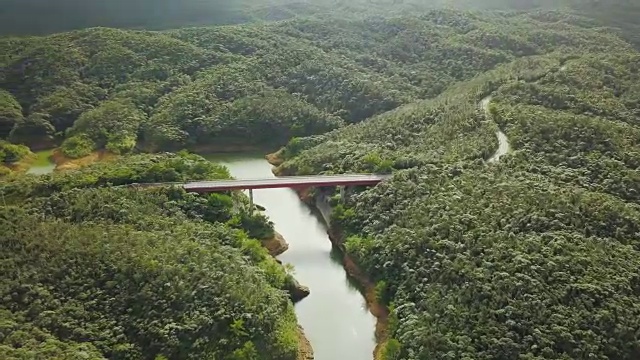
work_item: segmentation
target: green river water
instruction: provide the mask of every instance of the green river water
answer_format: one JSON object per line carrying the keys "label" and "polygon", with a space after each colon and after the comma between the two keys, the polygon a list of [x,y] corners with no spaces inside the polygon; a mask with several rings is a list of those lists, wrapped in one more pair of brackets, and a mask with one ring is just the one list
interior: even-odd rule
{"label": "green river water", "polygon": [[47,150],[43,151],[37,152],[36,153],[37,158],[27,172],[29,174],[33,174],[38,175],[50,173],[55,169],[56,165],[52,162],[50,158],[53,152],[52,150]]}

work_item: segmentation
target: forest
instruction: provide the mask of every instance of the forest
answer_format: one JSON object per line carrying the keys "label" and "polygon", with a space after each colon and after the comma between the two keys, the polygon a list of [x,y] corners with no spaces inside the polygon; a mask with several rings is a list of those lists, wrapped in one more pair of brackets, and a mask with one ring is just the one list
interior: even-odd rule
{"label": "forest", "polygon": [[495,10],[569,10],[578,14],[591,17],[601,25],[619,28],[627,38],[640,45],[640,25],[637,20],[638,3],[634,0],[611,0],[607,1],[587,0],[374,0],[173,0],[0,0],[0,35],[40,35],[99,26],[135,29],[162,30],[191,26],[206,26],[278,21],[302,17],[363,17],[413,14],[441,8],[464,10],[474,9]]}
{"label": "forest", "polygon": [[95,28],[40,37],[2,37],[0,43],[0,137],[38,149],[61,145],[65,155],[72,158],[82,157],[96,150],[107,150],[119,154],[141,151],[178,150],[184,148],[218,150],[233,149],[250,137],[254,146],[273,150],[286,144],[291,138],[322,134],[420,100],[432,99],[453,83],[468,80],[501,64],[507,64],[519,58],[558,52],[558,46],[589,51],[602,46],[597,39],[609,39],[593,20],[572,14],[539,11],[531,13],[468,13],[451,10],[433,10],[418,16],[353,19],[315,19],[303,18],[268,24],[188,28],[158,32]]}
{"label": "forest", "polygon": [[[293,279],[260,244],[274,234],[273,225],[263,216],[246,210],[248,200],[238,192],[203,196],[168,187],[136,189],[129,184],[229,178],[228,170],[189,152],[252,150],[277,151],[279,175],[295,175],[370,172],[394,174],[392,179],[333,203],[332,223],[346,252],[375,281],[377,297],[392,313],[380,360],[459,359],[636,359],[640,353],[640,255],[640,47],[638,21],[640,6],[629,0],[602,3],[595,1],[446,1],[427,3],[419,1],[274,1],[210,3],[218,17],[208,15],[201,2],[185,1],[177,13],[116,10],[99,7],[96,2],[53,1],[56,10],[72,9],[66,22],[38,20],[41,28],[20,20],[27,1],[0,0],[0,52],[0,244],[2,252],[0,358],[119,359],[296,359],[299,344],[295,314],[287,292]],[[55,148],[68,160],[102,152],[119,155],[118,159],[42,176],[23,175],[36,150]],[[498,147],[497,130],[507,136],[512,150],[496,163],[488,162]],[[126,3],[134,9],[146,9],[139,0]]]}
{"label": "forest", "polygon": [[[392,181],[354,195],[335,208],[332,222],[341,229],[346,250],[377,282],[378,297],[392,308],[392,322],[385,357],[391,359],[635,359],[640,350],[638,294],[640,290],[637,272],[640,244],[640,53],[624,41],[602,33],[589,35],[590,42],[578,45],[564,34],[559,45],[546,38],[550,52],[522,57],[453,86],[434,99],[408,104],[360,123],[314,137],[293,140],[280,154],[287,159],[277,171],[284,174],[396,170]],[[497,146],[494,133],[499,127],[511,141],[512,151],[497,164],[485,163]],[[491,95],[488,113],[478,105],[486,97]],[[537,21],[551,21],[547,14]]]}
{"label": "forest", "polygon": [[176,188],[137,189],[117,186],[139,182],[177,181],[230,178],[227,170],[196,155],[181,154],[137,155],[112,163],[100,163],[77,170],[41,176],[19,176],[0,183],[0,195],[5,203],[0,209],[2,289],[0,339],[0,357],[4,359],[204,359],[296,359],[298,343],[296,318],[285,290],[291,278],[258,241],[273,234],[273,227],[263,215],[249,213],[246,197],[235,194],[193,195]]}

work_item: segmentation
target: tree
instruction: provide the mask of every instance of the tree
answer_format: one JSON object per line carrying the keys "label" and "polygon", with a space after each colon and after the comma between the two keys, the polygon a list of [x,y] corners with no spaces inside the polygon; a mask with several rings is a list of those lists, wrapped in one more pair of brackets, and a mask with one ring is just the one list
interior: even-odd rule
{"label": "tree", "polygon": [[130,152],[136,145],[137,134],[140,126],[146,118],[146,114],[135,107],[133,103],[127,100],[114,100],[102,102],[97,108],[84,112],[68,132],[70,136],[84,134],[96,144],[96,147],[101,149],[105,148],[115,153],[120,154]]}
{"label": "tree", "polygon": [[17,121],[9,135],[9,140],[15,143],[20,143],[25,144],[31,147],[44,148],[50,147],[54,139],[55,129],[49,120],[49,116],[41,113],[33,113],[26,117]]}
{"label": "tree", "polygon": [[23,121],[22,108],[15,98],[7,91],[0,89],[0,139],[4,139],[8,138],[11,131],[16,123]]}

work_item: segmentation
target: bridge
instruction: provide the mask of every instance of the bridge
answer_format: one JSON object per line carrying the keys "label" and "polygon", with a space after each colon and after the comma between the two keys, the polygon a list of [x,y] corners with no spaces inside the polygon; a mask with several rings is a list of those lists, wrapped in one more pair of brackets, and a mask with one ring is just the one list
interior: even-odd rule
{"label": "bridge", "polygon": [[344,174],[340,175],[293,176],[271,178],[269,179],[247,179],[227,180],[205,181],[192,182],[181,184],[184,189],[189,192],[202,193],[208,193],[221,191],[240,190],[248,190],[252,207],[253,204],[253,190],[258,189],[283,188],[299,188],[334,186],[341,186],[341,191],[347,186],[373,186],[392,176],[390,175],[368,174]]}
{"label": "bridge", "polygon": [[275,188],[301,188],[331,186],[343,186],[374,185],[386,179],[390,178],[390,175],[363,174],[347,174],[343,175],[328,175],[306,176],[293,176],[279,177],[267,179],[248,179],[226,180],[191,182],[181,185],[188,192],[207,193],[219,191],[264,189]]}
{"label": "bridge", "polygon": [[187,192],[204,193],[238,190],[249,190],[251,204],[253,207],[253,189],[287,188],[298,189],[303,188],[336,186],[340,187],[341,193],[344,196],[344,188],[348,186],[372,186],[392,177],[391,175],[371,174],[342,174],[340,175],[291,176],[270,178],[266,179],[245,179],[202,181],[179,183],[179,182],[131,184],[122,186],[141,188],[147,188],[163,186],[178,186],[184,188]]}

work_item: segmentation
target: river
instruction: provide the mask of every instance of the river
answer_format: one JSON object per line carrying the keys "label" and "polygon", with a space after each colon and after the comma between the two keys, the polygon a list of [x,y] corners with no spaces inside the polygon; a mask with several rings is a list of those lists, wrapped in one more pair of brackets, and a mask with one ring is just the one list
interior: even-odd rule
{"label": "river", "polygon": [[[372,360],[375,346],[375,333],[376,319],[369,311],[365,300],[357,286],[347,275],[342,265],[340,252],[332,246],[327,234],[327,228],[320,215],[300,200],[295,192],[289,189],[254,190],[254,202],[265,207],[265,213],[275,225],[275,230],[281,234],[289,244],[289,249],[278,257],[282,262],[292,264],[295,269],[294,276],[301,284],[310,288],[311,294],[296,304],[295,309],[299,323],[303,328],[313,348],[315,360],[334,360],[338,359],[361,360]],[[227,166],[234,178],[268,178],[275,177],[271,171],[272,166],[260,154],[244,155],[224,155],[208,156],[209,159]],[[50,160],[51,151],[37,152],[38,157],[27,173],[39,175],[52,172],[56,166]]]}
{"label": "river", "polygon": [[[327,234],[327,228],[318,215],[308,206],[300,201],[296,193],[289,189],[254,190],[254,202],[267,208],[265,212],[275,225],[275,230],[284,236],[289,244],[289,249],[278,257],[283,263],[291,263],[295,268],[294,276],[301,284],[309,287],[311,292],[309,296],[296,304],[295,309],[299,321],[314,350],[314,359],[319,360],[347,359],[352,360],[372,360],[375,346],[375,330],[376,318],[369,312],[365,299],[355,285],[347,276],[340,260],[339,250],[333,248]],[[208,156],[210,160],[226,165],[234,178],[267,178],[274,177],[271,171],[271,166],[261,155]]]}

